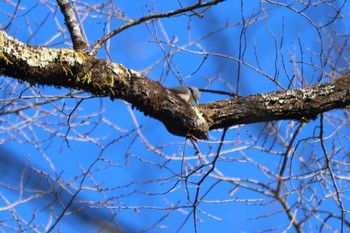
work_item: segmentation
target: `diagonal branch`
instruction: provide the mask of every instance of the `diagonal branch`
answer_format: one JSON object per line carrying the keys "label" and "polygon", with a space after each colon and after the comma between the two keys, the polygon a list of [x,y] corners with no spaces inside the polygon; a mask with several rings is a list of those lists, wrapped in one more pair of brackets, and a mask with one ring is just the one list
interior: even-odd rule
{"label": "diagonal branch", "polygon": [[98,51],[103,43],[110,39],[111,38],[115,35],[131,27],[142,23],[148,21],[152,19],[167,18],[172,16],[181,14],[195,10],[199,8],[215,5],[221,2],[226,1],[224,0],[215,0],[211,1],[202,3],[202,1],[196,4],[183,8],[178,9],[176,10],[163,13],[154,14],[150,14],[144,17],[129,22],[105,35],[96,42],[92,49],[90,53],[91,55],[95,55]]}
{"label": "diagonal branch", "polygon": [[87,52],[88,48],[81,31],[76,19],[75,14],[68,0],[57,0],[59,6],[64,17],[66,25],[67,26],[71,36],[73,44],[73,47],[75,51],[83,52]]}
{"label": "diagonal branch", "polygon": [[49,85],[57,87],[63,87],[83,90],[91,93],[96,96],[109,97],[112,99],[122,99],[127,101],[145,114],[161,121],[172,134],[183,136],[192,135],[197,138],[205,139],[208,135],[208,128],[203,117],[199,114],[187,103],[172,92],[163,87],[160,83],[149,79],[137,72],[129,69],[119,64],[106,61],[81,53],[66,49],[50,49],[28,46],[7,35],[6,32],[0,30],[0,75],[4,75],[26,81],[34,85]]}

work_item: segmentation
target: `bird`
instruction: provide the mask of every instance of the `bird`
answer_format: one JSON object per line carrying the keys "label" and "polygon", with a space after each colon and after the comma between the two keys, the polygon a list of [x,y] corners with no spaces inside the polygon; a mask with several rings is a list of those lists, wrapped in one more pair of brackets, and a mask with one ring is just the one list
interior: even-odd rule
{"label": "bird", "polygon": [[195,101],[198,105],[198,101],[200,97],[200,92],[197,87],[191,86],[180,86],[176,87],[173,87],[168,89],[177,95],[188,103],[191,104]]}

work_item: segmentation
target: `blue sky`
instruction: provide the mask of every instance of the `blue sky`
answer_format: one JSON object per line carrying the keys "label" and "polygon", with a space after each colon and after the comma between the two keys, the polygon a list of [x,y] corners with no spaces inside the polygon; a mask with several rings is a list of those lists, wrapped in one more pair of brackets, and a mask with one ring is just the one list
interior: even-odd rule
{"label": "blue sky", "polygon": [[[151,228],[148,232],[194,232],[193,215],[186,219],[193,209],[185,207],[196,198],[196,183],[204,176],[203,172],[194,173],[187,181],[180,173],[207,161],[212,161],[219,147],[222,130],[211,131],[209,141],[198,141],[202,159],[197,154],[191,143],[186,139],[169,134],[160,122],[145,116],[123,101],[92,97],[87,93],[72,90],[32,86],[1,76],[3,109],[7,110],[59,96],[59,99],[27,109],[21,114],[1,115],[0,147],[5,161],[2,168],[4,172],[0,187],[0,220],[7,220],[8,228],[2,231],[8,232],[14,227],[20,228],[19,223],[11,219],[20,218],[30,226],[35,226],[42,232],[62,211],[61,204],[65,205],[81,184],[82,189],[74,200],[74,208],[80,209],[83,217],[78,218],[69,210],[52,232],[96,232],[85,223],[94,221],[84,211],[104,219],[114,219],[135,232]],[[350,25],[348,16],[349,2],[345,5],[341,13],[344,17],[319,30],[310,24],[325,25],[334,13],[329,6],[321,4],[306,8],[302,4],[292,3],[293,10],[303,10],[303,15],[277,4],[262,4],[258,1],[226,1],[203,12],[203,17],[174,17],[135,26],[112,38],[107,49],[101,49],[97,56],[145,73],[148,77],[168,87],[186,84],[208,89],[237,92],[244,96],[253,94],[307,86],[331,80],[323,71],[330,74],[333,64],[339,76],[348,62],[346,55],[340,57],[327,35],[334,35],[334,41],[346,48]],[[270,229],[280,233],[283,228],[295,233],[280,203],[269,197],[245,187],[257,188],[253,181],[275,188],[277,180],[272,174],[278,173],[286,149],[300,123],[291,121],[282,121],[232,127],[227,133],[215,171],[202,182],[199,194],[203,198],[197,223],[198,232],[253,232]],[[285,185],[289,194],[287,199],[295,212],[300,207],[312,209],[319,200],[319,210],[332,210],[339,214],[336,202],[331,197],[323,201],[315,193],[326,192],[325,186],[319,185],[322,174],[312,176],[324,159],[320,142],[317,138],[320,128],[319,118],[304,125],[293,145],[293,152],[288,160],[287,175],[305,177],[301,179],[289,179]],[[65,28],[62,15],[53,2],[38,1],[21,3],[17,17],[6,32],[29,45],[63,48],[70,48],[69,34],[60,35],[60,27]],[[347,136],[349,132],[345,110],[325,114],[325,144],[335,160],[347,161]],[[88,41],[92,44],[106,32],[127,22],[114,16],[108,25],[105,8],[81,16]],[[166,12],[179,6],[177,1],[120,1],[113,2],[129,18],[140,18],[149,11]],[[61,202],[51,193],[17,205],[12,213],[6,206],[53,187],[58,188]],[[5,12],[14,12],[14,7],[2,1],[0,5],[0,24],[3,28],[10,20]],[[314,215],[304,226],[304,230],[317,231],[321,224]],[[200,104],[227,97],[203,92]],[[180,48],[170,59],[170,67],[164,59],[163,55]],[[335,229],[340,229],[339,221],[329,220],[328,224]],[[308,214],[301,210],[297,218],[301,220]],[[242,28],[242,20],[247,24],[250,19],[254,20],[246,28]],[[241,185],[236,191],[233,182],[237,180]],[[339,185],[347,191],[347,185],[339,181]],[[16,99],[21,94],[22,98],[10,103],[9,99]],[[346,164],[343,170],[339,175],[346,175]],[[205,51],[210,55],[206,58],[200,51]],[[314,165],[304,161],[318,161]],[[82,176],[88,169],[90,175]],[[84,10],[85,5],[76,3]],[[343,2],[338,0],[338,9]],[[350,205],[344,200],[345,207]],[[297,202],[300,197],[304,202]],[[322,219],[326,214],[320,213]]]}

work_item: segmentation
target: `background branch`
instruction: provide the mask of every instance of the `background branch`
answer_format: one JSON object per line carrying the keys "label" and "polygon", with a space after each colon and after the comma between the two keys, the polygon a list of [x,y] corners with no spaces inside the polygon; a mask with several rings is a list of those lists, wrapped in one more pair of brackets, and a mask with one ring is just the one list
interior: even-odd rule
{"label": "background branch", "polygon": [[152,19],[157,19],[169,17],[177,15],[196,10],[197,9],[214,5],[215,5],[226,0],[214,0],[212,1],[202,3],[201,0],[199,3],[192,5],[188,7],[182,8],[172,11],[163,13],[155,14],[150,14],[146,16],[130,22],[116,29],[105,35],[96,42],[92,49],[90,53],[91,55],[95,55],[98,51],[103,43],[110,39],[111,38],[115,35],[131,27],[142,23]]}
{"label": "background branch", "polygon": [[[7,232],[41,232],[50,230],[66,232],[73,228],[85,232],[128,231],[128,223],[133,226],[132,233],[159,230],[194,232],[229,230],[236,232],[317,231],[349,231],[349,132],[350,128],[349,99],[349,32],[349,1],[296,1],[286,4],[279,1],[186,1],[148,2],[136,0],[120,1],[67,1],[0,1],[0,39],[0,145],[15,153],[8,154],[2,149],[4,175],[0,183],[0,228]],[[194,85],[202,91],[199,105],[195,107],[185,103],[166,88],[179,85]],[[92,49],[87,42],[105,38]],[[90,212],[103,217],[92,221]],[[6,158],[18,164],[6,163]],[[84,221],[96,223],[87,226]],[[171,133],[185,138],[174,137]]]}

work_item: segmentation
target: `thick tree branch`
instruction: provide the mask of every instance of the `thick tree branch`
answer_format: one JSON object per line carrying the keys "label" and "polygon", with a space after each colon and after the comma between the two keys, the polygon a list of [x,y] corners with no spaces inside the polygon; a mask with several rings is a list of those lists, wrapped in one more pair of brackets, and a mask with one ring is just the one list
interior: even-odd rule
{"label": "thick tree branch", "polygon": [[49,49],[38,47],[32,47],[18,41],[8,35],[4,31],[0,31],[0,75],[4,75],[26,81],[33,85],[37,84],[78,89],[84,90],[98,96],[108,96],[112,99],[116,98],[126,100],[145,114],[161,121],[170,132],[176,135],[185,136],[191,135],[197,138],[204,139],[208,137],[208,129],[204,119],[197,111],[172,92],[163,87],[159,82],[153,81],[143,76],[139,73],[131,70],[121,65],[98,59],[92,56],[66,49]]}
{"label": "thick tree branch", "polygon": [[297,89],[261,94],[257,94],[245,97],[235,97],[231,99],[223,100],[201,105],[200,108],[206,115],[206,119],[209,123],[209,129],[215,129],[229,127],[235,125],[280,120],[294,119],[303,121],[316,118],[318,114],[335,109],[344,108],[350,105],[350,75],[343,75],[345,76],[321,85],[317,85],[302,89]]}
{"label": "thick tree branch", "polygon": [[87,51],[88,48],[76,19],[75,14],[68,0],[57,0],[59,6],[64,17],[66,25],[70,33],[72,39],[74,51],[84,52],[88,52]]}
{"label": "thick tree branch", "polygon": [[129,69],[121,65],[106,61],[81,53],[66,49],[49,49],[38,47],[32,47],[18,41],[7,35],[4,31],[0,31],[0,74],[26,81],[33,85],[38,84],[78,89],[84,90],[98,96],[108,96],[112,99],[116,98],[126,100],[145,114],[161,121],[171,133],[181,136],[193,136],[200,139],[207,139],[209,129],[226,128],[235,125],[277,120],[291,119],[302,120],[313,119],[320,113],[339,108],[344,108],[350,105],[350,75],[346,75],[334,81],[302,89],[296,89],[264,94],[257,94],[245,97],[234,97],[230,99],[204,104],[198,106],[199,111],[186,103],[164,87],[158,82],[151,80],[137,72]]}

